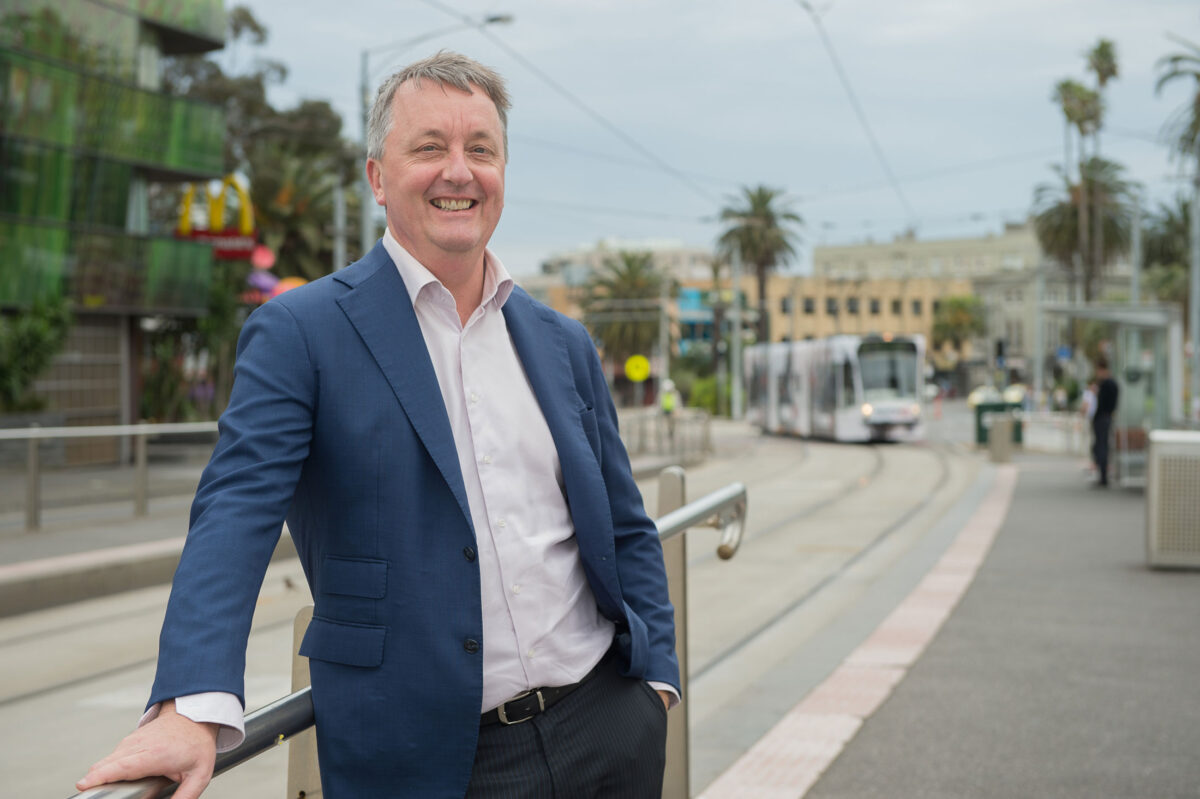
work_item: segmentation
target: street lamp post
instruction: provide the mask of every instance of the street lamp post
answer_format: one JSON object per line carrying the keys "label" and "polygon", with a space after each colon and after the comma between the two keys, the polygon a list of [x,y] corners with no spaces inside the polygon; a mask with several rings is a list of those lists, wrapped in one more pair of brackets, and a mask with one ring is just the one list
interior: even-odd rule
{"label": "street lamp post", "polygon": [[405,49],[427,40],[472,27],[480,28],[492,24],[506,24],[514,21],[511,14],[488,15],[477,21],[470,21],[429,32],[407,40],[362,50],[360,60],[360,84],[359,88],[361,117],[361,144],[364,161],[361,177],[360,233],[361,255],[365,255],[374,244],[375,234],[372,218],[372,210],[374,203],[373,193],[366,173],[365,162],[368,146],[368,127],[371,102],[371,75],[369,65],[370,57],[389,50],[392,58]]}

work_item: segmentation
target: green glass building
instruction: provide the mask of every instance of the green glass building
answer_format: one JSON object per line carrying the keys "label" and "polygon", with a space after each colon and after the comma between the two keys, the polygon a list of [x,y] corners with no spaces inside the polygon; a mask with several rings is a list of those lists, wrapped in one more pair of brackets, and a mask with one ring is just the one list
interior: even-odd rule
{"label": "green glass building", "polygon": [[150,185],[219,178],[222,173],[224,114],[215,106],[168,95],[161,90],[161,57],[204,52],[223,47],[225,22],[223,0],[0,0],[0,312],[19,313],[40,296],[67,296],[77,321],[65,354],[37,388],[67,424],[125,423],[136,419],[141,321],[148,317],[200,316],[205,312],[212,271],[212,250],[206,245],[175,239],[169,230],[151,231],[147,208]]}

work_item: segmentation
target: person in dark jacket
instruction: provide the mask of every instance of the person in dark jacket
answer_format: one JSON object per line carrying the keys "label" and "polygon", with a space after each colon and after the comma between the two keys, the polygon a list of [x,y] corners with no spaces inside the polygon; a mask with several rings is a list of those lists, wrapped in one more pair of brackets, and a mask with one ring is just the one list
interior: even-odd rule
{"label": "person in dark jacket", "polygon": [[1108,454],[1112,423],[1112,418],[1118,403],[1119,387],[1109,371],[1107,359],[1103,356],[1099,356],[1096,363],[1097,398],[1095,411],[1092,421],[1094,438],[1093,453],[1098,475],[1097,486],[1104,487],[1108,486]]}

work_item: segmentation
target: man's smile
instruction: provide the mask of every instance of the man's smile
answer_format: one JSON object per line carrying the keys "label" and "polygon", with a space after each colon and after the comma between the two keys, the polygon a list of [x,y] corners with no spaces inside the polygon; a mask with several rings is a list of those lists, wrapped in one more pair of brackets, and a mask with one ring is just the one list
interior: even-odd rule
{"label": "man's smile", "polygon": [[442,210],[449,211],[457,211],[470,209],[476,205],[477,201],[469,199],[459,199],[437,198],[430,201],[432,205]]}

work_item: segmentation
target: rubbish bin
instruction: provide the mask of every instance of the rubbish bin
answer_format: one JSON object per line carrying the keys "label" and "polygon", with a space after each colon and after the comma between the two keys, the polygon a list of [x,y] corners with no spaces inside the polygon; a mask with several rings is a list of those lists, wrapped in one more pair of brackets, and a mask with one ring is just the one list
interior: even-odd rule
{"label": "rubbish bin", "polygon": [[975,406],[976,422],[976,443],[980,446],[986,446],[989,440],[988,426],[985,422],[985,416],[992,414],[1003,414],[1013,417],[1011,438],[1013,443],[1019,445],[1023,444],[1023,437],[1022,422],[1018,413],[1022,408],[1022,403],[993,402],[991,403],[980,403]]}
{"label": "rubbish bin", "polygon": [[1012,451],[1014,434],[1010,429],[1015,427],[1016,421],[1010,412],[999,412],[990,416],[989,445],[990,460],[995,463],[1009,463],[1012,459]]}

